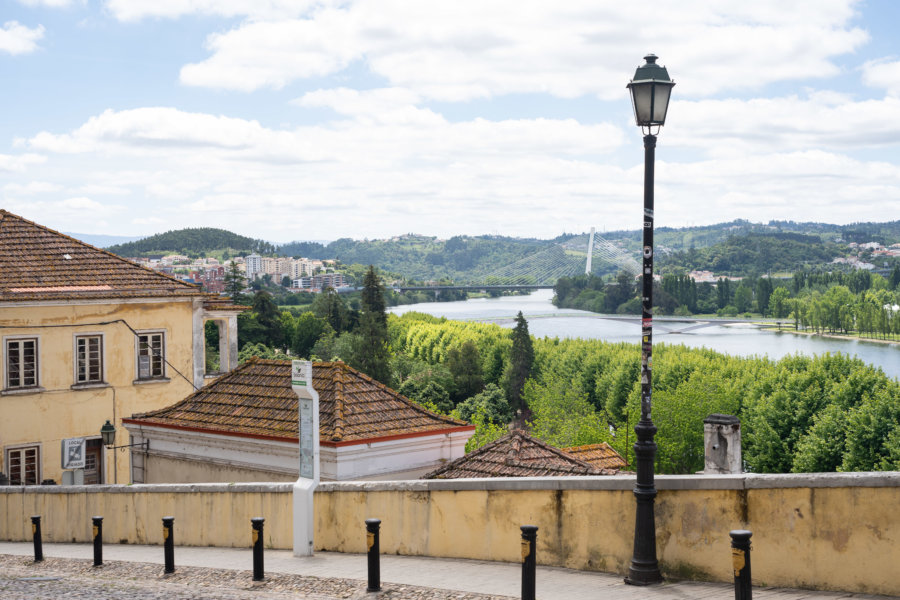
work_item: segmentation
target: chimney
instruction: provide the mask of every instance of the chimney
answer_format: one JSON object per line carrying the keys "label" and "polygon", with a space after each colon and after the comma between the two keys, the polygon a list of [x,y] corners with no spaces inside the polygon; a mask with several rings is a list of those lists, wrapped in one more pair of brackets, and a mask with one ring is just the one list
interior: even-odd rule
{"label": "chimney", "polygon": [[704,474],[740,474],[742,470],[740,422],[736,416],[717,414],[711,414],[704,421],[704,437],[705,463]]}

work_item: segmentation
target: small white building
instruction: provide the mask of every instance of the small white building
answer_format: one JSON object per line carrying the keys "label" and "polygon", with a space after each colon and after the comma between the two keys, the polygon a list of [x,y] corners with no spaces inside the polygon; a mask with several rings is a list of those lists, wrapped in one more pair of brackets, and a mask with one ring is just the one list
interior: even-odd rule
{"label": "small white building", "polygon": [[[180,483],[297,480],[299,467],[298,402],[290,381],[291,361],[253,359],[170,407],[122,419],[135,444],[150,441],[148,450],[132,452],[132,478],[135,483]],[[318,362],[313,364],[313,385],[320,397],[320,440],[321,480],[326,481],[369,479],[413,479],[463,455],[466,442],[474,432],[474,425],[430,412],[386,386],[340,362]]]}

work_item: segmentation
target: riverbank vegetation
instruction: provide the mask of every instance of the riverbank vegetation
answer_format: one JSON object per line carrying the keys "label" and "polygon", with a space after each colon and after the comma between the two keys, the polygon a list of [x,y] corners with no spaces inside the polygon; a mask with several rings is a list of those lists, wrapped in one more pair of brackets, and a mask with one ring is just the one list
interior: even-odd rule
{"label": "riverbank vegetation", "polygon": [[[654,309],[656,314],[684,316],[700,315],[725,317],[754,316],[782,319],[799,331],[845,335],[887,340],[900,340],[900,265],[886,277],[865,270],[847,271],[798,271],[788,278],[778,279],[765,277],[736,280],[721,278],[714,284],[707,282],[698,283],[684,273],[667,274],[654,284]],[[559,279],[555,289],[554,304],[560,307],[573,308],[603,313],[640,314],[637,281],[622,272],[613,280],[586,275]]]}
{"label": "riverbank vegetation", "polygon": [[[279,310],[262,291],[253,300],[253,309],[238,317],[242,360],[256,356],[275,358],[341,359],[433,410],[452,414],[477,425],[469,450],[497,438],[514,422],[529,428],[534,436],[558,447],[607,442],[629,460],[633,459],[634,426],[640,415],[639,346],[581,339],[532,338],[520,313],[514,330],[484,323],[451,321],[418,313],[386,316],[383,285],[374,269],[368,269],[357,309],[333,291],[318,295],[308,310],[297,316]],[[657,471],[665,473],[692,473],[703,468],[703,419],[711,413],[733,414],[741,418],[745,469],[757,472],[793,472],[881,470],[900,470],[900,383],[861,361],[841,355],[814,357],[793,356],[780,360],[730,357],[710,350],[660,344],[654,348],[653,417],[658,429]]]}

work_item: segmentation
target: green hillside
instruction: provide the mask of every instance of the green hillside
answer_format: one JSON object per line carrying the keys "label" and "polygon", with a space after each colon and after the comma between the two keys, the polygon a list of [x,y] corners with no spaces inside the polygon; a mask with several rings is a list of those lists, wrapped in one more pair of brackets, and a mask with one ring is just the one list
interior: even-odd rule
{"label": "green hillside", "polygon": [[267,254],[275,251],[275,246],[269,242],[239,235],[226,230],[214,228],[189,228],[158,234],[133,242],[111,246],[106,249],[118,255],[129,257],[170,254],[174,253],[192,256],[200,256],[229,249],[232,253],[254,253]]}

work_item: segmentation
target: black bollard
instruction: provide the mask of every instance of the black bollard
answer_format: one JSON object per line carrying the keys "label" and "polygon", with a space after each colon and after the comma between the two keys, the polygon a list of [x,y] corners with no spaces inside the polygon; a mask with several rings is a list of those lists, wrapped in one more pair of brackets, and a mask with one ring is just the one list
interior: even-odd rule
{"label": "black bollard", "polygon": [[365,521],[367,534],[368,582],[367,592],[374,592],[381,591],[380,577],[379,534],[381,520],[377,519],[366,519]]}
{"label": "black bollard", "polygon": [[174,559],[174,544],[173,529],[174,517],[170,516],[162,518],[163,525],[164,547],[164,557],[165,561],[164,574],[170,574],[175,572]]}
{"label": "black bollard", "polygon": [[41,528],[41,516],[37,515],[31,517],[32,527],[35,562],[40,562],[44,560],[42,549]]}
{"label": "black bollard", "polygon": [[265,519],[260,516],[255,518],[251,518],[252,532],[253,564],[253,581],[264,581],[264,567],[263,544],[263,528]]}
{"label": "black bollard", "polygon": [[97,567],[103,565],[102,550],[102,526],[103,516],[93,516],[92,521],[93,527],[92,531],[93,535],[93,555],[94,559],[93,566]]}
{"label": "black bollard", "polygon": [[522,539],[521,543],[522,563],[522,600],[535,600],[536,586],[536,538],[538,527],[531,525],[520,526]]}
{"label": "black bollard", "polygon": [[734,575],[735,593],[735,600],[752,600],[750,549],[751,548],[750,539],[753,532],[746,530],[733,530],[728,533],[732,539],[731,544]]}

